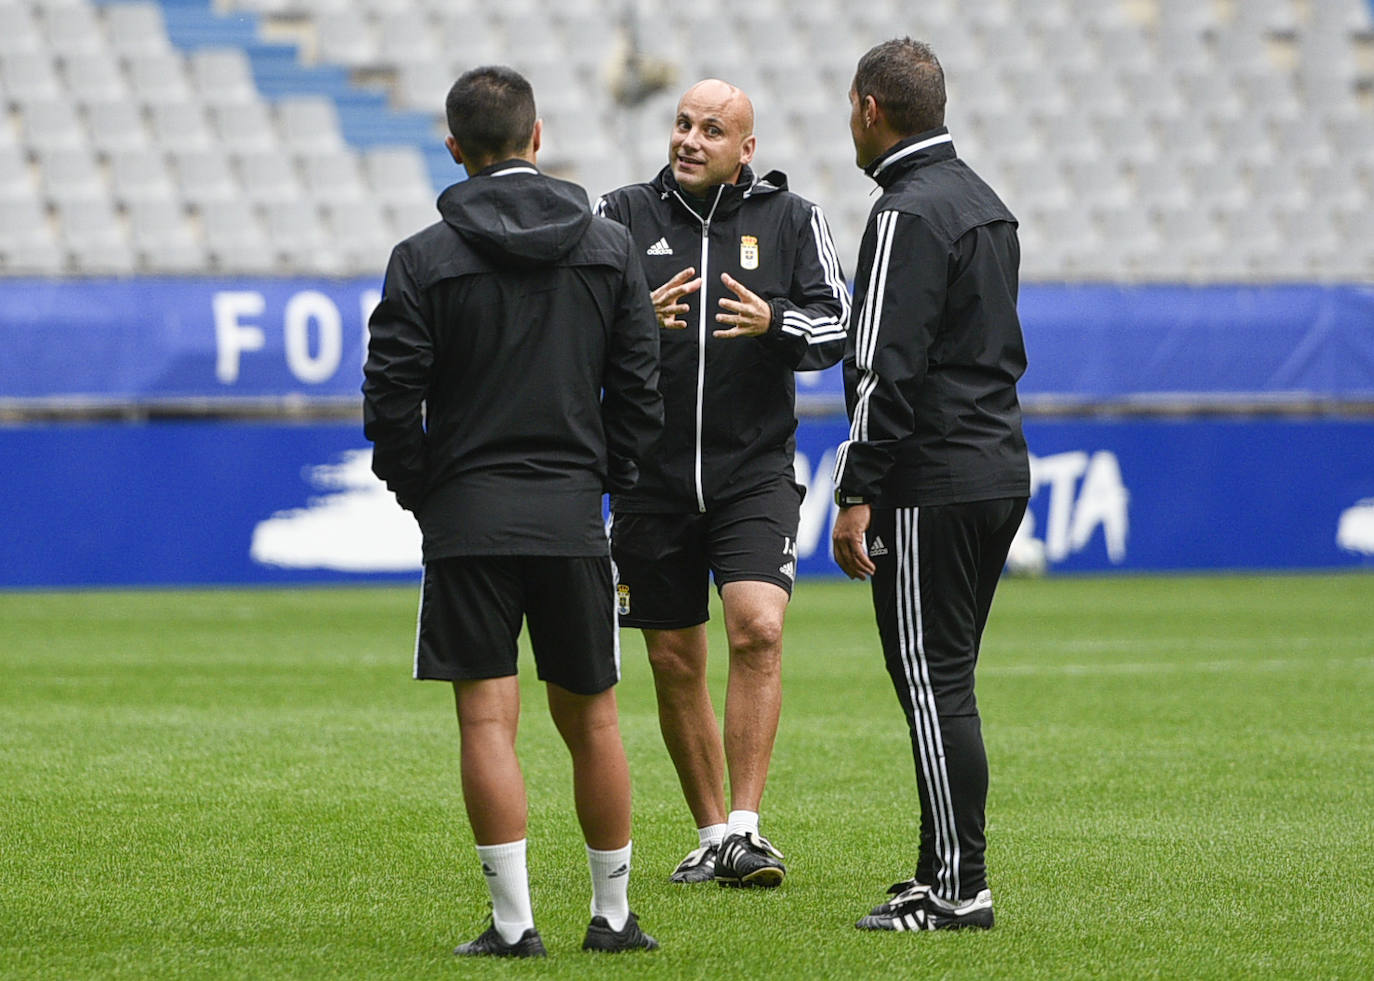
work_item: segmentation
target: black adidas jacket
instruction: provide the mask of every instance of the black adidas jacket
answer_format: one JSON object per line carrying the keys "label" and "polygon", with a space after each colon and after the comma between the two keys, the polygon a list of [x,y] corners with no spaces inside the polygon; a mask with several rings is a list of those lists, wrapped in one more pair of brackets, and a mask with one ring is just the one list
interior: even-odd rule
{"label": "black adidas jacket", "polygon": [[[714,500],[734,496],[781,475],[794,479],[795,370],[814,370],[837,363],[843,353],[849,306],[848,289],[821,209],[787,190],[786,177],[777,170],[760,179],[747,166],[736,184],[716,187],[702,203],[680,190],[668,167],[651,182],[625,186],[602,197],[595,210],[627,226],[654,289],[691,265],[704,280],[700,291],[685,297],[687,330],[660,330],[661,388],[665,402],[665,426],[633,492],[612,498],[616,511],[703,511]],[[770,303],[773,319],[769,331],[758,338],[713,338],[720,298],[736,298],[719,279],[726,272]]]}
{"label": "black adidas jacket", "polygon": [[468,554],[601,555],[608,551],[600,503],[604,491],[623,493],[635,486],[638,465],[662,426],[662,401],[657,389],[659,332],[637,253],[621,225],[592,216],[584,189],[543,175],[526,162],[512,159],[446,189],[437,202],[442,220],[400,243],[390,257],[381,301],[372,316],[364,385],[364,433],[374,444],[373,469],[421,523],[425,560]]}
{"label": "black adidas jacket", "polygon": [[957,155],[944,127],[901,142],[866,168],[885,191],[872,210],[860,249],[854,299],[855,318],[844,360],[846,399],[851,423],[850,438],[838,450],[834,484],[841,503],[866,501],[893,508],[1029,496],[1029,468],[1016,385],[1027,364],[1016,305],[1020,254],[1015,219],[998,197]]}

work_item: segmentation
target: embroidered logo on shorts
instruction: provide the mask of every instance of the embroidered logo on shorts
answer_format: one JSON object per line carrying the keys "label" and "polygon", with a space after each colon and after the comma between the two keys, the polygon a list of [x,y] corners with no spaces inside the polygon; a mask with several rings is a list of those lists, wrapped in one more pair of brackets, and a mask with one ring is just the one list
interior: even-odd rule
{"label": "embroidered logo on shorts", "polygon": [[788,561],[779,567],[780,572],[785,575],[791,580],[795,580],[796,574],[796,563],[793,561]]}
{"label": "embroidered logo on shorts", "polygon": [[880,537],[875,535],[870,544],[868,550],[869,557],[888,555],[888,549]]}
{"label": "embroidered logo on shorts", "polygon": [[630,612],[630,587],[626,584],[619,584],[617,588],[617,610],[620,615],[628,615]]}
{"label": "embroidered logo on shorts", "polygon": [[759,262],[758,239],[754,236],[744,235],[740,241],[740,264],[743,270],[757,270]]}

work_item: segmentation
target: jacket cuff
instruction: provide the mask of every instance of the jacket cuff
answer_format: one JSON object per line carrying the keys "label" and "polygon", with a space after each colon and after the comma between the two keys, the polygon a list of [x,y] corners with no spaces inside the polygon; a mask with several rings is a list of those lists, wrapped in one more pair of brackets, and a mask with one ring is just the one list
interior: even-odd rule
{"label": "jacket cuff", "polygon": [[768,301],[770,312],[770,322],[766,332],[763,336],[776,339],[782,336],[782,327],[785,310],[784,301],[780,298],[774,298]]}

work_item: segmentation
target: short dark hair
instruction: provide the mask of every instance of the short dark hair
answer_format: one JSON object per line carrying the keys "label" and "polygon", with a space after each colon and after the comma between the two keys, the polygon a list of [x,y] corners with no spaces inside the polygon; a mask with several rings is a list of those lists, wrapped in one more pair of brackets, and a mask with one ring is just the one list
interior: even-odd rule
{"label": "short dark hair", "polygon": [[516,155],[530,143],[536,119],[536,109],[533,90],[529,82],[518,72],[505,66],[482,66],[463,73],[452,86],[447,96],[445,108],[450,132],[465,154],[496,160]]}
{"label": "short dark hair", "polygon": [[905,137],[944,126],[946,96],[943,70],[931,46],[904,36],[872,47],[859,61],[853,83],[859,99],[870,95],[882,109],[890,125]]}

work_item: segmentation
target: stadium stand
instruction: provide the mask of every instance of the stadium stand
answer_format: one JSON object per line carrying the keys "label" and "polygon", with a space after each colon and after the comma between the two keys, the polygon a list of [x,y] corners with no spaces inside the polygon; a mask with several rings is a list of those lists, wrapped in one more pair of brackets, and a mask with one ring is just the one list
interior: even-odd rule
{"label": "stadium stand", "polygon": [[930,40],[949,65],[949,125],[961,152],[1000,189],[1021,218],[1027,280],[1137,282],[1374,282],[1374,25],[1367,0],[932,0],[916,7],[894,0],[792,11],[780,0],[730,6],[739,31],[710,30],[710,43],[689,43],[726,14],[724,2],[660,9],[638,0],[612,10],[589,0],[163,0],[0,0],[0,275],[207,274],[376,275],[385,263],[386,245],[432,220],[435,192],[460,175],[442,148],[442,98],[454,76],[475,64],[503,60],[531,76],[546,124],[543,166],[583,183],[593,195],[655,172],[666,156],[667,126],[678,91],[695,78],[716,73],[748,89],[758,106],[759,169],[785,169],[794,190],[826,206],[841,253],[851,265],[872,197],[848,147],[846,88],[857,56],[876,39],[907,33]]}

